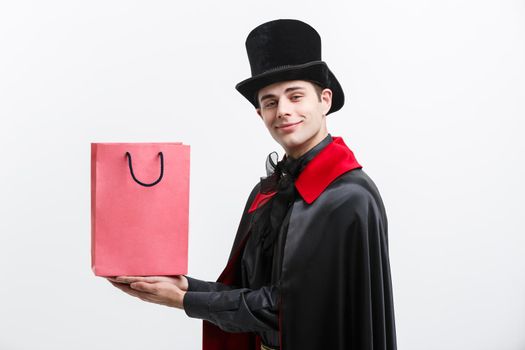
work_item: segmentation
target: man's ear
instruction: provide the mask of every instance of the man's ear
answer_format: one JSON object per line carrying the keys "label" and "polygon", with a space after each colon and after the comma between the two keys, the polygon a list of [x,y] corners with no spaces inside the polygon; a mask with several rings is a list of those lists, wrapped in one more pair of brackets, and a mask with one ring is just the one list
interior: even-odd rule
{"label": "man's ear", "polygon": [[330,109],[332,104],[332,90],[328,88],[324,88],[321,94],[321,100],[323,104],[323,113],[325,116]]}

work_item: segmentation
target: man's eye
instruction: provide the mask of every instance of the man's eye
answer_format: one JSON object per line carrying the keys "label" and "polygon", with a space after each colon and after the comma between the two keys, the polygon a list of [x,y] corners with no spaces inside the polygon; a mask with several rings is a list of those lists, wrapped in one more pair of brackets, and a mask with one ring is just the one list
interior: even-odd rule
{"label": "man's eye", "polygon": [[268,108],[274,106],[275,102],[271,101],[273,102],[270,102],[264,105],[265,108]]}
{"label": "man's eye", "polygon": [[297,99],[303,96],[299,95],[294,95],[293,94],[292,99]]}

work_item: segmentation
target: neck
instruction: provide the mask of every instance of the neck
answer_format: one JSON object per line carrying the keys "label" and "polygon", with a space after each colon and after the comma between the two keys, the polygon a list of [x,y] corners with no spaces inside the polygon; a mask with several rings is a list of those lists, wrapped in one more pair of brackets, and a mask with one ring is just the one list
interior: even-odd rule
{"label": "neck", "polygon": [[286,152],[287,157],[293,158],[296,159],[300,157],[306,153],[322,141],[328,134],[329,133],[325,130],[318,133],[304,143],[300,145],[293,149],[287,149]]}

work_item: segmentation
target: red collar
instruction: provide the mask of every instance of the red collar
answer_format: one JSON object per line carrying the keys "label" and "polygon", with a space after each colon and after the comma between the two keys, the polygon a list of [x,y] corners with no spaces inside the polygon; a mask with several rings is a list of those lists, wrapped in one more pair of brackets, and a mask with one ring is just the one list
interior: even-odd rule
{"label": "red collar", "polygon": [[[336,178],[344,173],[357,168],[362,168],[355,158],[353,153],[344,142],[342,137],[332,136],[333,141],[321,150],[313,159],[309,161],[296,180],[295,185],[299,193],[305,202],[309,204],[313,203],[319,196]],[[277,192],[272,192],[267,194],[258,193],[253,202],[248,212],[252,212],[265,202]]]}

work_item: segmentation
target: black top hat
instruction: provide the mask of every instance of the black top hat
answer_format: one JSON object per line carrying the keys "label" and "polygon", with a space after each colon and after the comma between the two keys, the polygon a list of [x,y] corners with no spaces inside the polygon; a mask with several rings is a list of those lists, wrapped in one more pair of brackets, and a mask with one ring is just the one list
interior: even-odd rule
{"label": "black top hat", "polygon": [[251,68],[252,77],[238,83],[235,88],[257,108],[259,107],[257,96],[258,91],[265,86],[277,82],[289,80],[306,80],[315,82],[325,88],[330,88],[332,92],[332,105],[327,115],[338,110],[344,105],[344,93],[338,81],[325,62],[321,60],[321,38],[315,29],[302,21],[291,19],[278,19],[259,25],[249,33],[245,43]]}

